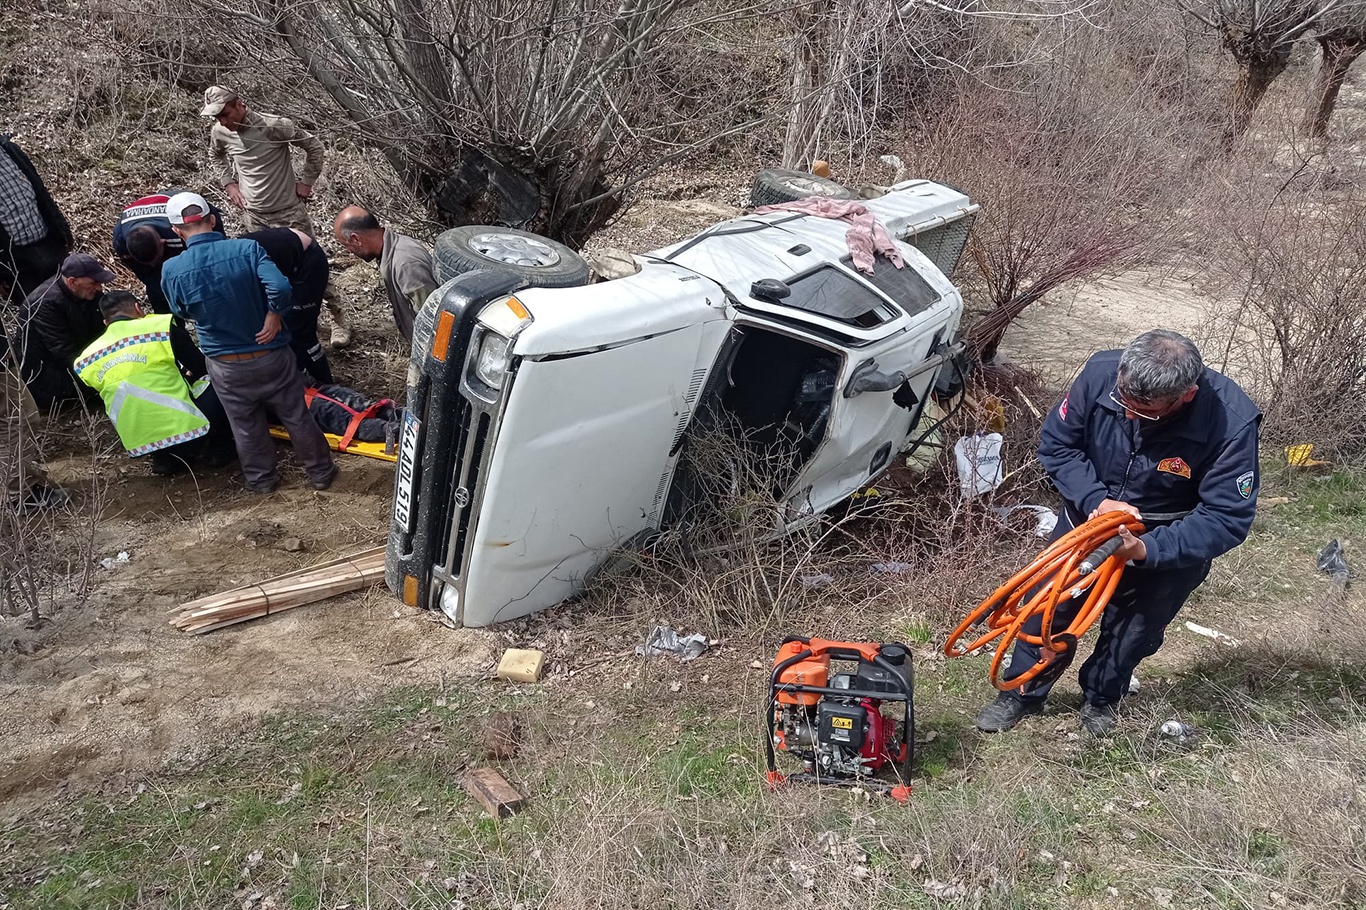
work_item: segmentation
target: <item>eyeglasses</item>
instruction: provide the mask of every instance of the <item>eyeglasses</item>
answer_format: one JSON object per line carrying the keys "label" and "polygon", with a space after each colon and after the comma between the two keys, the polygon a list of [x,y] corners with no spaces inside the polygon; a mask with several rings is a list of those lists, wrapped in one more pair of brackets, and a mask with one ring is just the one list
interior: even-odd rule
{"label": "eyeglasses", "polygon": [[1163,408],[1162,412],[1155,415],[1145,413],[1135,408],[1121,399],[1118,394],[1117,385],[1111,392],[1109,396],[1111,400],[1127,413],[1130,413],[1141,419],[1149,421],[1157,421],[1162,419],[1168,415],[1172,410],[1173,404],[1169,404]]}

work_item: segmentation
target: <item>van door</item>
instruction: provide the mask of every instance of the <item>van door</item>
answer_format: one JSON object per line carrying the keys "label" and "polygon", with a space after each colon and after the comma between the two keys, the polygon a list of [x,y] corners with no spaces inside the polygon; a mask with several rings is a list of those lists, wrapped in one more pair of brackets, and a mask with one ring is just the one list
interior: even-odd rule
{"label": "van door", "polygon": [[879,259],[878,272],[870,281],[913,317],[904,331],[871,344],[846,348],[833,393],[825,437],[789,491],[789,507],[795,512],[788,527],[802,523],[853,494],[887,469],[910,442],[940,368],[948,356],[948,343],[954,336],[963,307],[957,290],[936,290],[908,264],[900,270]]}

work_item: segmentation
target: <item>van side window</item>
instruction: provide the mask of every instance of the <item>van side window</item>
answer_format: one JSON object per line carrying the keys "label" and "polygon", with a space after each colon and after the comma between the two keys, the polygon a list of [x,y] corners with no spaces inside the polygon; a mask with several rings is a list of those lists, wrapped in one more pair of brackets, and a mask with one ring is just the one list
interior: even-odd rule
{"label": "van side window", "polygon": [[838,269],[826,265],[787,281],[792,294],[781,301],[783,305],[814,313],[861,328],[871,328],[896,318],[898,312],[865,285]]}
{"label": "van side window", "polygon": [[[940,295],[909,265],[899,269],[885,257],[879,256],[874,259],[874,274],[863,277],[894,301],[909,315],[914,315],[930,307],[940,299]],[[852,259],[845,259],[844,264],[852,269]]]}

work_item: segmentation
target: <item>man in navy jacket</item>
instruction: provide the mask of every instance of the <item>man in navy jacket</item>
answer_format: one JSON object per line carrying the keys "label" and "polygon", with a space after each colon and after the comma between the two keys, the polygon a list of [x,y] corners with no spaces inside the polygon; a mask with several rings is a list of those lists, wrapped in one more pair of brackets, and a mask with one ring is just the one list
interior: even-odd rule
{"label": "man in navy jacket", "polygon": [[[1038,458],[1065,500],[1054,540],[1091,517],[1119,510],[1142,519],[1147,531],[1138,537],[1122,526],[1120,557],[1131,562],[1103,615],[1093,653],[1078,671],[1083,698],[1081,725],[1094,735],[1108,732],[1116,723],[1116,707],[1140,661],[1159,650],[1167,627],[1191,593],[1205,579],[1213,559],[1244,542],[1252,525],[1259,485],[1258,454],[1259,410],[1235,382],[1204,366],[1197,347],[1188,339],[1172,331],[1156,330],[1141,335],[1123,351],[1099,352],[1089,360],[1065,397],[1045,418]],[[1052,682],[1033,683],[1001,694],[978,714],[977,726],[988,733],[1008,730],[1026,715],[1041,712]],[[1022,672],[1039,661],[1039,646],[1018,642],[1010,664]],[[1054,628],[1067,623],[1082,604],[1078,598],[1069,613],[1060,606]],[[1038,636],[1038,620],[1024,630]]]}

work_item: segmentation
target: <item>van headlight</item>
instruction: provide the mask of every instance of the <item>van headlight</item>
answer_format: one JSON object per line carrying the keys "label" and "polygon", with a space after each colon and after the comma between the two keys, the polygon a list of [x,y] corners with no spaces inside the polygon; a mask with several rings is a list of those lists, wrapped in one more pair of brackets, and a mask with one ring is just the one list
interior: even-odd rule
{"label": "van headlight", "polygon": [[477,349],[474,353],[471,372],[474,378],[491,390],[501,391],[510,362],[514,340],[533,320],[526,308],[513,296],[487,305],[480,313],[477,320],[480,329]]}
{"label": "van headlight", "polygon": [[510,359],[511,340],[493,331],[485,331],[482,336],[476,356],[474,371],[476,378],[490,388],[496,390],[501,390]]}

